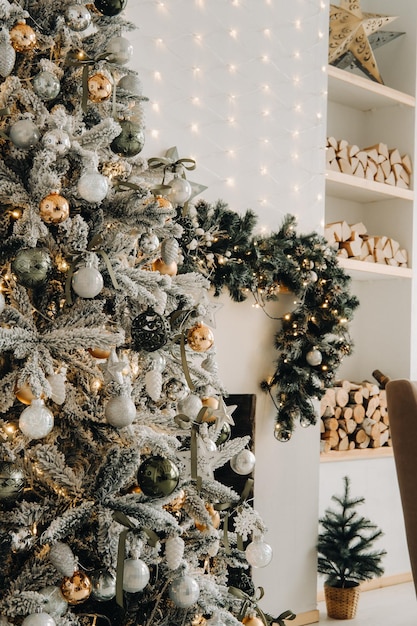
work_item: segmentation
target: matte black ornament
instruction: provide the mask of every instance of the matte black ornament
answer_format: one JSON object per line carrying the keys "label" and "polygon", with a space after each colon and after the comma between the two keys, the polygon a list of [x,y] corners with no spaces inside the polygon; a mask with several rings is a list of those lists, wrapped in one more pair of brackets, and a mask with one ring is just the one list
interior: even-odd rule
{"label": "matte black ornament", "polygon": [[12,462],[4,461],[0,461],[0,502],[14,502],[23,491],[25,482],[23,471]]}
{"label": "matte black ornament", "polygon": [[127,4],[127,0],[94,0],[94,5],[103,15],[107,16],[112,17],[117,15],[123,11]]}
{"label": "matte black ornament", "polygon": [[48,251],[43,248],[24,248],[17,252],[16,256],[11,265],[12,272],[16,275],[20,284],[28,288],[35,288],[44,284],[47,280],[52,267],[52,262]]}
{"label": "matte black ornament", "polygon": [[179,480],[179,471],[176,465],[170,460],[157,455],[148,457],[140,466],[138,471],[137,478],[138,484],[143,493],[147,496],[154,497],[162,497],[170,495],[177,487]]}
{"label": "matte black ornament", "polygon": [[113,152],[123,157],[132,157],[140,153],[144,146],[145,141],[143,129],[141,125],[128,120],[120,121],[119,123],[123,131],[112,141],[111,146],[110,146]]}
{"label": "matte black ornament", "polygon": [[132,322],[131,333],[134,349],[138,351],[144,350],[148,352],[152,352],[161,348],[167,343],[168,335],[168,326],[164,317],[160,315],[150,307],[148,309],[136,317]]}

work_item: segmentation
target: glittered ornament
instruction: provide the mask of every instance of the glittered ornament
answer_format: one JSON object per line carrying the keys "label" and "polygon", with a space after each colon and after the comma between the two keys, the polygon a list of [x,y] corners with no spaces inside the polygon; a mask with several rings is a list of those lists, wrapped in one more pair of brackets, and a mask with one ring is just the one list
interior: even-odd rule
{"label": "glittered ornament", "polygon": [[121,36],[117,36],[110,39],[106,46],[106,52],[108,55],[108,62],[114,63],[122,65],[128,63],[131,59],[133,55],[133,46],[130,41],[126,38]]}
{"label": "glittered ornament", "polygon": [[107,194],[109,186],[107,178],[99,173],[95,170],[87,170],[80,178],[77,184],[77,189],[79,196],[88,202],[95,203],[99,203],[103,201]]}
{"label": "glittered ornament", "polygon": [[40,202],[39,209],[40,207],[40,217],[45,223],[52,224],[58,224],[66,220],[69,216],[70,207],[68,200],[57,192],[52,192],[43,198]]}
{"label": "glittered ornament", "polygon": [[46,612],[42,612],[34,613],[27,616],[22,622],[22,626],[55,626],[56,622],[52,616]]}
{"label": "glittered ornament", "polygon": [[118,89],[121,89],[127,92],[131,95],[135,95],[138,96],[142,95],[142,84],[140,80],[136,75],[132,74],[127,74],[120,79],[117,85]]}
{"label": "glittered ornament", "polygon": [[76,570],[76,559],[70,547],[62,542],[58,541],[51,546],[49,554],[49,559],[56,569],[64,576],[68,578],[71,578]]}
{"label": "glittered ornament", "polygon": [[52,267],[52,262],[48,251],[43,248],[26,248],[19,250],[11,264],[12,272],[16,275],[18,282],[25,287],[30,288],[35,288],[44,284],[47,280]]}
{"label": "glittered ornament", "polygon": [[12,28],[10,32],[10,40],[12,45],[17,52],[25,52],[30,50],[34,48],[36,44],[36,34],[34,30],[27,24],[23,21],[21,21]]}
{"label": "glittered ornament", "polygon": [[161,245],[161,258],[163,262],[169,265],[178,261],[179,249],[179,244],[176,238],[168,238],[164,239]]}
{"label": "glittered ornament", "polygon": [[230,466],[234,472],[240,475],[245,475],[250,474],[253,470],[255,466],[255,455],[248,449],[243,449],[233,457],[230,461]]}
{"label": "glittered ornament", "polygon": [[10,75],[13,70],[15,64],[16,58],[16,52],[14,48],[11,44],[9,38],[3,37],[0,41],[0,75],[4,78]]}
{"label": "glittered ornament", "polygon": [[40,132],[36,125],[30,119],[24,119],[16,122],[10,127],[9,134],[10,139],[16,147],[24,150],[28,149],[36,145],[40,138]]}
{"label": "glittered ornament", "polygon": [[23,491],[25,484],[24,472],[12,462],[6,461],[0,461],[0,502],[15,502]]}
{"label": "glittered ornament", "polygon": [[88,352],[95,358],[100,359],[106,359],[110,356],[111,352],[111,349],[110,349],[94,347],[92,348],[88,348]]}
{"label": "glittered ornament", "polygon": [[150,398],[155,402],[160,399],[161,395],[162,387],[162,375],[160,370],[153,369],[145,373],[145,385],[146,391]]}
{"label": "glittered ornament", "polygon": [[144,146],[145,138],[143,128],[141,125],[129,120],[124,120],[119,122],[121,129],[121,133],[111,142],[110,147],[114,153],[127,158],[132,157],[140,153]]}
{"label": "glittered ornament", "polygon": [[136,406],[132,399],[126,395],[124,395],[111,397],[105,408],[105,416],[108,423],[117,428],[122,428],[131,424],[132,424],[136,417]]}
{"label": "glittered ornament", "polygon": [[64,578],[61,584],[61,592],[66,601],[71,605],[77,605],[83,603],[90,597],[92,590],[92,584],[90,579],[83,571],[75,571],[72,576]]}
{"label": "glittered ornament", "polygon": [[150,307],[133,319],[131,329],[132,340],[134,349],[139,351],[144,350],[150,352],[155,351],[161,348],[167,343],[168,337],[168,328],[167,323],[163,316],[160,315]]}
{"label": "glittered ornament", "polygon": [[64,403],[66,396],[66,390],[65,386],[66,376],[66,370],[64,367],[59,373],[48,375],[47,380],[51,389],[50,399],[57,404],[60,405]]}
{"label": "glittered ornament", "polygon": [[40,589],[39,593],[45,598],[45,602],[43,604],[43,609],[54,618],[63,616],[67,610],[68,606],[67,602],[64,598],[59,587],[52,585],[50,585]]}
{"label": "glittered ornament", "polygon": [[170,598],[178,608],[188,608],[197,602],[200,592],[199,585],[195,579],[188,575],[184,575],[175,579],[169,586],[169,596]]}
{"label": "glittered ornament", "polygon": [[165,263],[162,258],[157,258],[152,264],[152,270],[157,271],[161,274],[165,275],[174,276],[177,274],[178,268],[176,261],[169,264]]}
{"label": "glittered ornament", "polygon": [[78,296],[85,298],[93,298],[99,294],[103,287],[103,278],[99,270],[90,265],[85,266],[80,268],[73,274],[71,282],[73,289]]}
{"label": "glittered ornament", "polygon": [[177,569],[181,563],[183,557],[184,551],[185,543],[182,537],[176,536],[171,536],[166,540],[165,549],[165,556],[168,568],[171,570]]}
{"label": "glittered ornament", "polygon": [[291,438],[291,431],[281,425],[281,424],[277,423],[274,427],[274,436],[278,441],[283,442],[288,442]]}
{"label": "glittered ornament", "polygon": [[48,71],[41,71],[34,77],[32,82],[34,91],[38,96],[44,100],[48,101],[53,99],[57,97],[60,91],[60,82],[58,78],[52,73]]}
{"label": "glittered ornament", "polygon": [[321,364],[322,362],[322,353],[316,348],[314,348],[307,352],[306,356],[306,360],[309,365],[315,367]]}
{"label": "glittered ornament", "polygon": [[0,290],[0,313],[3,312],[4,309],[6,305],[6,301],[3,293]]}
{"label": "glittered ornament", "polygon": [[66,25],[74,32],[81,32],[87,29],[91,23],[91,14],[86,6],[82,4],[71,4],[66,8],[64,16]]}
{"label": "glittered ornament", "polygon": [[214,342],[214,337],[213,333],[209,327],[201,322],[199,322],[189,329],[187,333],[187,345],[193,350],[197,352],[205,352],[213,346]]}
{"label": "glittered ornament", "polygon": [[52,430],[54,423],[54,417],[51,411],[45,407],[44,401],[41,399],[36,399],[21,413],[19,420],[19,427],[23,434],[27,436],[30,439],[41,439],[47,436]]}
{"label": "glittered ornament", "polygon": [[174,378],[170,378],[163,386],[163,390],[166,398],[172,402],[178,402],[183,400],[187,396],[189,391],[186,385],[180,380]]}
{"label": "glittered ornament", "polygon": [[265,542],[259,537],[254,539],[251,543],[249,543],[245,550],[245,555],[248,562],[252,567],[261,568],[267,566],[271,562],[273,554],[272,553],[272,549],[270,545]]}
{"label": "glittered ornament", "polygon": [[47,131],[42,137],[42,143],[44,147],[56,152],[59,156],[63,156],[69,152],[71,145],[71,141],[68,133],[61,129],[58,128]]}
{"label": "glittered ornament", "polygon": [[182,204],[189,200],[192,193],[192,189],[190,184],[185,178],[175,177],[169,184],[170,190],[168,194],[168,197],[171,202],[175,204]]}
{"label": "glittered ornament", "polygon": [[100,602],[105,602],[114,598],[116,594],[116,578],[114,574],[106,570],[100,570],[95,572],[91,575],[92,593],[92,598]]}
{"label": "glittered ornament", "polygon": [[123,590],[129,593],[136,593],[143,590],[149,582],[150,572],[146,563],[141,559],[127,559],[124,561],[123,578]]}
{"label": "glittered ornament", "polygon": [[137,475],[137,481],[139,486],[145,495],[151,497],[164,497],[170,495],[177,487],[179,480],[179,471],[176,465],[171,460],[158,455],[149,457],[140,464]]}
{"label": "glittered ornament", "polygon": [[88,96],[91,101],[96,103],[100,103],[105,101],[109,99],[112,93],[112,84],[109,78],[101,72],[97,72],[97,73],[89,77],[87,82],[87,86]]}

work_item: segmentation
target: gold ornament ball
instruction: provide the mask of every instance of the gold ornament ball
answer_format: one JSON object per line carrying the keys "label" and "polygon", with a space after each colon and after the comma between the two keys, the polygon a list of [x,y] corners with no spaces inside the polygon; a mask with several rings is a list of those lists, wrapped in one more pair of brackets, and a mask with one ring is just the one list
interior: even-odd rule
{"label": "gold ornament ball", "polygon": [[95,347],[91,348],[89,348],[88,351],[94,358],[101,359],[107,359],[110,355],[112,350],[108,349],[101,348]]}
{"label": "gold ornament ball", "polygon": [[200,322],[190,328],[187,334],[187,343],[191,349],[197,352],[205,352],[213,346],[214,342],[214,336],[212,331],[209,327],[204,324]]}
{"label": "gold ornament ball", "polygon": [[[218,529],[220,525],[220,515],[218,511],[214,509],[213,505],[209,503],[208,502],[205,506],[207,511],[208,512],[211,519],[212,526],[216,529]],[[196,521],[195,526],[198,530],[203,531],[207,529],[207,525],[200,523]]]}
{"label": "gold ornament ball", "polygon": [[24,22],[19,22],[11,29],[10,34],[10,41],[14,49],[18,52],[24,52],[32,49],[36,44],[36,34],[34,30],[28,25]]}
{"label": "gold ornament ball", "polygon": [[147,198],[145,202],[145,205],[150,204],[157,202],[158,206],[162,209],[166,209],[170,210],[173,208],[172,204],[169,199],[161,195],[158,195],[154,197]]}
{"label": "gold ornament ball", "polygon": [[260,618],[255,615],[250,615],[248,616],[247,616],[242,619],[242,623],[246,626],[264,626],[263,622]]}
{"label": "gold ornament ball", "polygon": [[61,592],[65,600],[71,605],[77,605],[86,601],[92,593],[92,585],[91,581],[87,575],[80,571],[75,571],[73,575],[69,577],[64,577],[61,584]]}
{"label": "gold ornament ball", "polygon": [[178,267],[175,261],[171,263],[167,264],[160,258],[157,258],[152,264],[152,271],[158,271],[162,274],[173,276],[177,275]]}
{"label": "gold ornament ball", "polygon": [[[36,399],[28,383],[24,383],[18,387],[16,385],[14,393],[17,399],[21,402],[26,405],[31,405],[32,401]],[[43,393],[42,396],[43,398]]]}
{"label": "gold ornament ball", "polygon": [[92,102],[99,103],[103,102],[110,98],[112,91],[112,84],[110,80],[102,73],[99,72],[89,77],[88,82],[88,92],[89,98]]}
{"label": "gold ornament ball", "polygon": [[204,397],[203,399],[202,397],[202,402],[203,406],[205,406],[214,410],[217,410],[219,406],[219,402],[218,398],[214,397]]}
{"label": "gold ornament ball", "polygon": [[67,199],[56,192],[52,192],[43,198],[40,203],[40,217],[45,223],[52,224],[58,224],[66,220],[69,216],[69,212],[70,208]]}

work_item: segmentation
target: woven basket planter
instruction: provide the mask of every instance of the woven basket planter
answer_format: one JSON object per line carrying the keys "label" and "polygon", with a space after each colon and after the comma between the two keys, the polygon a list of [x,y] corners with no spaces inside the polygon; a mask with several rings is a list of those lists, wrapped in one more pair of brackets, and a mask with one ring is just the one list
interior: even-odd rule
{"label": "woven basket planter", "polygon": [[335,619],[352,619],[355,617],[360,593],[360,588],[358,584],[353,586],[341,588],[324,585],[324,590],[327,612],[328,616]]}

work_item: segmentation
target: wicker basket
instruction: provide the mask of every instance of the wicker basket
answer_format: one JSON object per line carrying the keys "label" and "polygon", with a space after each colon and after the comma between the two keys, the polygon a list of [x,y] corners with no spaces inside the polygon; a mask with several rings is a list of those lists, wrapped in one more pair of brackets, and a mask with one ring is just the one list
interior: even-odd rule
{"label": "wicker basket", "polygon": [[327,612],[328,616],[335,619],[352,619],[355,617],[360,593],[360,588],[358,584],[348,587],[340,588],[324,585],[324,590]]}

